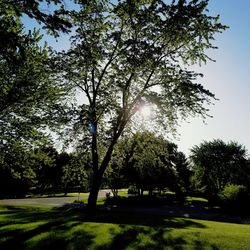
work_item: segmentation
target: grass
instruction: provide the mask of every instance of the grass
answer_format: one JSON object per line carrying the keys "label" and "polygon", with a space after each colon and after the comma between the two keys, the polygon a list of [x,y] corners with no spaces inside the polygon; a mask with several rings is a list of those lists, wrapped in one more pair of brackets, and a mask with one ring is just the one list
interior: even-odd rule
{"label": "grass", "polygon": [[38,250],[45,249],[66,249],[74,250],[81,249],[96,249],[100,250],[107,249],[200,249],[225,249],[230,250],[243,249],[249,249],[250,243],[250,225],[245,225],[215,222],[182,218],[168,217],[164,216],[114,212],[99,212],[96,218],[91,220],[86,218],[81,211],[69,209],[60,209],[40,207],[35,208],[27,207],[0,207],[0,249],[8,250],[9,249],[34,249]]}
{"label": "grass", "polygon": [[187,196],[186,199],[186,203],[192,205],[201,205],[205,206],[208,205],[208,200],[204,198],[196,197]]}

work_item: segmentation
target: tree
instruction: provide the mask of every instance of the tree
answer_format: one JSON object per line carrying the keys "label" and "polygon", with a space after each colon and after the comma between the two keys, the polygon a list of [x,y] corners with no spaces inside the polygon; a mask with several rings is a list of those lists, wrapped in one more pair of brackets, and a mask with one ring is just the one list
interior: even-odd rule
{"label": "tree", "polygon": [[126,152],[127,152],[126,144],[123,140],[116,144],[110,163],[104,176],[104,180],[103,182],[110,188],[112,192],[114,197],[118,197],[118,190],[122,188],[126,188],[128,187],[128,183],[126,180],[125,169],[127,161],[127,156]]}
{"label": "tree", "polygon": [[121,175],[125,179],[127,184],[135,185],[138,191],[138,194],[142,194],[144,190],[148,190],[151,195],[154,189],[162,190],[166,188],[179,193],[185,191],[188,187],[188,180],[190,176],[190,172],[189,167],[186,161],[185,155],[177,150],[177,145],[168,141],[162,137],[157,136],[150,132],[145,131],[143,132],[138,132],[131,137],[121,140],[116,146],[114,150],[114,156],[111,160],[111,169],[115,165],[114,172],[111,176],[115,176],[119,180],[116,175]]}
{"label": "tree", "polygon": [[[65,24],[55,12],[54,16],[41,12],[39,8],[42,1],[30,0],[32,1],[10,1],[0,0],[0,37],[1,41],[0,54],[0,148],[3,160],[11,154],[11,150],[17,142],[25,148],[30,148],[37,147],[48,142],[48,140],[42,131],[47,125],[52,124],[52,120],[57,116],[58,111],[55,112],[55,107],[62,110],[61,103],[61,97],[64,91],[60,86],[56,85],[54,81],[53,70],[50,63],[50,51],[46,45],[42,46],[40,44],[42,37],[37,29],[26,33],[22,20],[24,14],[41,22],[48,29],[54,32],[65,29]],[[61,2],[59,1],[45,1],[48,2]]]}
{"label": "tree", "polygon": [[[159,113],[157,121],[165,128],[173,128],[178,118],[190,115],[197,115],[206,116],[205,102],[209,104],[214,95],[195,81],[201,75],[189,70],[184,66],[189,64],[206,62],[210,58],[204,53],[207,48],[215,48],[211,43],[215,34],[227,28],[219,23],[219,17],[214,17],[207,15],[206,11],[208,0],[174,1],[170,4],[160,0],[156,1],[152,0],[126,0],[122,1],[100,0],[78,0],[79,9],[72,12],[71,17],[75,32],[71,39],[71,48],[60,56],[56,62],[60,67],[61,82],[72,87],[72,93],[82,93],[82,101],[75,104],[74,109],[76,116],[72,121],[72,126],[86,136],[88,127],[90,131],[89,140],[91,144],[93,172],[93,180],[88,202],[88,211],[95,214],[97,197],[104,173],[110,161],[114,147],[124,131],[129,125],[134,115],[145,103],[157,105]],[[100,154],[99,145],[105,145],[106,153]]]}
{"label": "tree", "polygon": [[41,194],[47,192],[55,194],[59,189],[61,182],[62,175],[63,171],[62,166],[58,163],[59,159],[59,155],[56,149],[52,146],[45,146],[34,150],[36,151],[35,152],[35,157],[34,166],[36,174],[37,183],[36,186],[36,190]]}
{"label": "tree", "polygon": [[178,190],[181,192],[186,192],[190,191],[191,185],[191,181],[192,171],[187,159],[184,153],[182,152],[177,151],[177,145],[174,145],[173,151],[172,155],[171,160],[174,165],[178,178],[178,183],[177,181],[178,186]]}
{"label": "tree", "polygon": [[[75,152],[68,154],[68,160],[64,161],[63,164],[63,169],[62,184],[65,195],[69,190],[70,190],[74,189],[75,191],[76,187],[78,192],[82,191],[87,192],[89,191],[89,188],[91,176],[91,168],[89,165],[90,160],[89,153],[84,152],[78,153],[80,152]],[[66,157],[65,153],[64,154]]]}
{"label": "tree", "polygon": [[142,194],[144,190],[149,190],[150,196],[155,188],[163,189],[167,187],[172,190],[176,190],[177,182],[177,178],[173,163],[171,160],[172,156],[172,152],[171,150],[173,144],[165,140],[164,138],[155,136],[153,133],[147,132],[138,132],[130,139],[126,148],[125,165],[124,167],[128,182],[136,185],[139,194]]}
{"label": "tree", "polygon": [[16,197],[25,195],[31,188],[35,186],[36,182],[36,175],[34,167],[34,156],[32,151],[28,148],[18,141],[11,144],[6,145],[5,151],[0,151],[0,196],[5,197],[15,196]]}
{"label": "tree", "polygon": [[[68,13],[62,0],[24,0],[20,1],[12,0],[0,0],[0,10],[1,16],[6,15],[13,18],[14,23],[16,17],[21,17],[26,14],[30,19],[35,19],[38,23],[42,24],[44,28],[50,31],[55,35],[58,35],[58,31],[67,32],[72,26],[69,21],[64,17]],[[14,34],[13,30],[5,29],[0,29],[1,31],[0,33],[4,40],[7,39],[12,43],[17,41],[13,37],[18,37],[18,34]],[[50,11],[44,10],[44,5],[47,5],[47,10],[50,4],[51,6]],[[2,26],[4,23],[2,21]]]}
{"label": "tree", "polygon": [[[33,153],[32,149],[48,143],[48,139],[42,131],[46,125],[51,124],[51,117],[56,117],[55,106],[59,109],[60,103],[60,98],[64,90],[54,84],[53,71],[49,60],[50,56],[50,51],[46,45],[42,46],[40,45],[42,37],[37,29],[26,31],[22,22],[25,15],[32,19],[37,20],[46,30],[52,32],[55,36],[60,31],[66,32],[71,25],[62,15],[66,13],[60,0],[27,0],[22,1],[6,0],[0,0],[0,38],[1,42],[0,53],[0,171],[2,174],[3,192],[9,192],[15,194],[19,193],[24,194],[35,182],[35,173],[33,167]],[[59,9],[54,6],[54,10],[49,14],[40,7],[45,3],[58,5]]]}
{"label": "tree", "polygon": [[244,178],[249,175],[249,166],[247,160],[247,152],[244,146],[235,142],[226,143],[221,140],[212,140],[214,141],[207,142],[205,141],[198,146],[192,148],[190,157],[193,163],[194,178],[196,181],[197,188],[199,188],[204,191],[207,196],[211,198],[216,198],[219,192],[220,192],[224,189],[226,185],[233,184],[239,185],[246,184],[247,180]]}

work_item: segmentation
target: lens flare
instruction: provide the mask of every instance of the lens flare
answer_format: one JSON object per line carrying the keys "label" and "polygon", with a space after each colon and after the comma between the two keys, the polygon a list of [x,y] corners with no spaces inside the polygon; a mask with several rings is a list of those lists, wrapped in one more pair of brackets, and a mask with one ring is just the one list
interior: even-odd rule
{"label": "lens flare", "polygon": [[151,107],[149,106],[142,106],[139,111],[140,115],[145,119],[151,118],[150,117],[152,113]]}

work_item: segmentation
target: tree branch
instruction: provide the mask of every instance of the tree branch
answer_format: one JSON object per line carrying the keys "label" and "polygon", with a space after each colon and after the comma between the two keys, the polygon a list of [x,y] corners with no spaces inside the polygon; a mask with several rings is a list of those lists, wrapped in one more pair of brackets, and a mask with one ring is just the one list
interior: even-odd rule
{"label": "tree branch", "polygon": [[114,48],[108,61],[104,67],[102,71],[99,79],[96,86],[96,95],[97,93],[99,88],[102,80],[105,74],[107,69],[112,62],[116,57],[117,56],[114,56],[116,52],[118,47],[121,40],[121,36],[123,31],[123,21],[121,27],[119,34],[120,32],[119,39],[118,37],[117,42]]}

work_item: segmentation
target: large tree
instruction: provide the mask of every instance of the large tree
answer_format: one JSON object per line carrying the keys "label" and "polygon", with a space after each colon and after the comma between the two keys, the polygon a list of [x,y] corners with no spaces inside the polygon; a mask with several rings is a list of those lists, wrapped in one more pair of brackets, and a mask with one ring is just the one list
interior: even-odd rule
{"label": "large tree", "polygon": [[1,149],[0,157],[3,161],[15,149],[15,145],[17,141],[25,147],[39,143],[44,143],[40,140],[45,138],[41,132],[41,125],[46,125],[55,118],[54,108],[60,106],[60,98],[63,92],[62,88],[54,83],[53,70],[50,66],[50,52],[46,45],[42,46],[41,41],[42,37],[38,30],[26,30],[23,23],[23,16],[26,15],[40,22],[46,29],[55,33],[58,31],[64,31],[71,25],[58,14],[64,11],[55,10],[53,14],[48,14],[41,10],[42,3],[58,3],[62,2],[57,0],[53,1],[51,0],[43,1],[39,0],[23,1],[10,1],[0,0],[0,37],[1,41],[0,54],[0,151]]}
{"label": "large tree", "polygon": [[[208,0],[182,0],[169,2],[160,0],[121,0],[117,1],[105,0],[78,0],[79,10],[73,11],[71,16],[75,31],[71,39],[71,47],[67,52],[63,53],[56,63],[60,65],[62,82],[73,88],[79,101],[74,105],[74,112],[76,116],[72,121],[72,125],[84,135],[89,127],[93,170],[93,180],[88,202],[89,213],[95,213],[97,196],[101,184],[102,178],[111,158],[114,147],[118,140],[137,112],[145,103],[157,105],[159,114],[157,120],[163,127],[169,129],[174,127],[178,118],[190,115],[197,115],[206,116],[206,104],[209,104],[214,95],[197,82],[196,80],[201,75],[186,68],[188,64],[206,62],[209,58],[204,51],[210,48],[215,48],[211,43],[215,34],[227,28],[219,23],[219,17],[209,16],[206,11]],[[106,148],[105,152],[99,150],[99,145]]]}
{"label": "large tree", "polygon": [[216,198],[219,192],[223,190],[226,185],[233,184],[242,185],[247,185],[249,173],[249,164],[247,158],[247,152],[244,146],[235,142],[231,142],[227,143],[221,140],[214,140],[209,142],[205,141],[199,145],[192,148],[191,153],[191,159],[193,162],[194,179],[197,188],[204,191],[207,196],[211,198]]}

